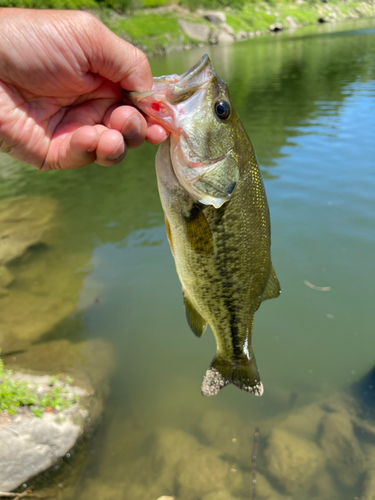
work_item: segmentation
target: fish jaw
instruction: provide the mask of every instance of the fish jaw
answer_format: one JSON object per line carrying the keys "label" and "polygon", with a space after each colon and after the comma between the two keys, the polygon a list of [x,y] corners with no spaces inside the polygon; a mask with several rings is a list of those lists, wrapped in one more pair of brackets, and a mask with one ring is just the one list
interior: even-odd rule
{"label": "fish jaw", "polygon": [[140,93],[136,92],[131,92],[126,95],[132,103],[147,115],[153,118],[161,124],[170,132],[180,135],[184,133],[181,127],[180,119],[181,115],[186,115],[194,113],[198,103],[204,98],[205,90],[213,78],[214,72],[208,55],[204,55],[197,64],[182,75],[172,75],[153,78],[153,89],[149,91]]}

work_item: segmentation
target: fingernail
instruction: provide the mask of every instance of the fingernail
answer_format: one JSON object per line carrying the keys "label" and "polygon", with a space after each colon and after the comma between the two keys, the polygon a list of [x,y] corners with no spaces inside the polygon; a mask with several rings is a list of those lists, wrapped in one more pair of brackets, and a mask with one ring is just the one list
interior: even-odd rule
{"label": "fingernail", "polygon": [[125,139],[132,139],[140,133],[141,129],[141,119],[136,115],[131,115],[125,123],[122,129],[122,135],[123,135]]}
{"label": "fingernail", "polygon": [[125,151],[125,145],[123,140],[121,140],[121,141],[114,151],[107,157],[110,160],[116,160],[120,158],[123,154]]}

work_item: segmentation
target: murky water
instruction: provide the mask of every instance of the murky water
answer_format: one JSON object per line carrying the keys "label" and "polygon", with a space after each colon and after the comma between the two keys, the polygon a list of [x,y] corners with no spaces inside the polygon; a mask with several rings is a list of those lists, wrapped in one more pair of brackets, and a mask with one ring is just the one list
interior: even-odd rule
{"label": "murky water", "polygon": [[[211,331],[198,341],[190,331],[185,319],[179,283],[167,243],[154,172],[155,148],[147,145],[130,153],[122,165],[108,169],[96,166],[77,171],[41,173],[2,157],[0,197],[37,196],[56,206],[46,248],[36,248],[28,259],[12,265],[16,279],[7,300],[8,322],[11,322],[11,293],[38,295],[57,298],[50,310],[62,312],[42,328],[44,334],[16,335],[9,342],[8,365],[78,373],[83,366],[92,382],[103,380],[102,371],[113,372],[102,423],[95,435],[54,480],[63,484],[52,496],[66,500],[156,499],[163,494],[183,500],[251,499],[251,453],[254,428],[260,428],[260,456],[257,498],[351,499],[367,491],[370,471],[357,465],[358,473],[351,481],[325,448],[324,431],[329,425],[314,417],[319,400],[341,393],[371,369],[374,363],[375,339],[373,330],[375,214],[375,22],[370,20],[309,28],[288,34],[171,55],[151,61],[155,75],[184,72],[207,50],[219,75],[228,83],[234,103],[255,147],[265,182],[272,220],[272,259],[283,290],[279,299],[265,302],[255,316],[253,344],[266,394],[260,399],[229,386],[213,399],[200,396],[200,383],[216,349]],[[269,432],[287,419],[299,415],[306,431],[299,435],[323,452],[317,481],[309,472],[300,485],[295,476],[304,472],[291,464],[283,481],[272,463],[276,438]],[[49,315],[36,305],[24,322]],[[362,444],[361,452],[367,457],[374,453]],[[96,361],[85,357],[86,346]],[[310,287],[330,287],[325,292]],[[314,453],[306,448],[305,457]]]}

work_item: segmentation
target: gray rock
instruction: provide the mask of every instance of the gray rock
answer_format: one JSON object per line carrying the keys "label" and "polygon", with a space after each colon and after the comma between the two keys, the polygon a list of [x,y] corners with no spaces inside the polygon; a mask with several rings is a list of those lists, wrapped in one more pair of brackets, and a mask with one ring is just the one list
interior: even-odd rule
{"label": "gray rock", "polygon": [[234,41],[234,37],[228,33],[224,31],[219,31],[217,38],[217,43],[220,44],[226,44],[233,43]]}
{"label": "gray rock", "polygon": [[272,32],[278,32],[283,30],[283,25],[280,23],[275,23],[270,25],[269,30]]}
{"label": "gray rock", "polygon": [[298,25],[294,19],[290,16],[287,16],[285,19],[286,23],[288,24],[288,28],[291,30],[297,29]]}
{"label": "gray rock", "polygon": [[224,12],[220,11],[207,11],[203,16],[203,18],[216,25],[220,24],[221,23],[226,23],[226,15]]}
{"label": "gray rock", "polygon": [[322,420],[322,432],[320,442],[329,466],[334,470],[339,480],[346,486],[354,486],[359,479],[360,475],[364,473],[366,469],[366,464],[365,457],[353,432],[353,428],[349,414],[342,412],[329,414]]}
{"label": "gray rock", "polygon": [[218,38],[220,31],[217,29],[215,29],[210,32],[209,41],[209,43],[213,45],[218,43]]}
{"label": "gray rock", "polygon": [[74,445],[80,434],[80,427],[69,421],[57,423],[54,416],[50,414],[44,414],[42,419],[34,418],[9,427],[0,428],[0,491],[10,491],[24,483],[30,478],[46,470],[57,462],[59,457],[64,456]]}
{"label": "gray rock", "polygon": [[[34,417],[28,407],[21,407],[15,415],[9,415],[4,412],[0,414],[0,491],[10,491],[18,487],[36,475],[41,473],[57,463],[59,458],[67,454],[74,446],[79,438],[87,428],[88,417],[92,417],[93,398],[87,398],[88,392],[78,387],[69,385],[65,387],[67,400],[75,396],[82,398],[61,412],[44,412],[42,418]],[[37,393],[42,394],[48,390],[51,377],[47,376],[40,377],[20,373],[11,375],[13,378],[27,382],[36,388]],[[63,386],[63,382],[55,382],[56,386]],[[91,420],[90,426],[94,425]]]}
{"label": "gray rock", "polygon": [[204,42],[208,41],[210,33],[210,29],[207,25],[200,23],[194,23],[180,19],[179,18],[178,22],[181,28],[186,35],[195,40]]}
{"label": "gray rock", "polygon": [[298,493],[309,488],[313,484],[315,477],[323,467],[324,459],[322,452],[315,443],[298,437],[281,429],[276,428],[272,432],[269,438],[268,446],[265,451],[265,456],[267,463],[268,472],[282,487],[288,494]]}
{"label": "gray rock", "polygon": [[220,26],[220,30],[222,30],[231,35],[234,36],[235,33],[234,32],[233,28],[226,23],[222,23]]}
{"label": "gray rock", "polygon": [[248,38],[248,34],[245,31],[241,30],[236,33],[235,38],[236,41],[243,40]]}

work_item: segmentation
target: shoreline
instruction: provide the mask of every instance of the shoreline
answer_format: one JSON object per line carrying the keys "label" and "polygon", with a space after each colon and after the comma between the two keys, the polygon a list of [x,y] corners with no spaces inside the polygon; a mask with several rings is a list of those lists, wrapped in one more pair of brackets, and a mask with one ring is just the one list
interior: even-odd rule
{"label": "shoreline", "polygon": [[198,47],[217,44],[227,44],[267,34],[284,31],[293,31],[298,28],[321,23],[334,23],[345,20],[375,17],[375,3],[364,1],[331,1],[323,0],[313,3],[303,0],[297,0],[288,3],[280,2],[271,4],[267,2],[262,2],[246,5],[240,9],[235,9],[228,7],[221,10],[208,10],[200,8],[193,12],[181,5],[173,4],[154,8],[142,9],[124,15],[112,10],[91,11],[114,32],[119,36],[139,48],[148,56],[157,56]]}

